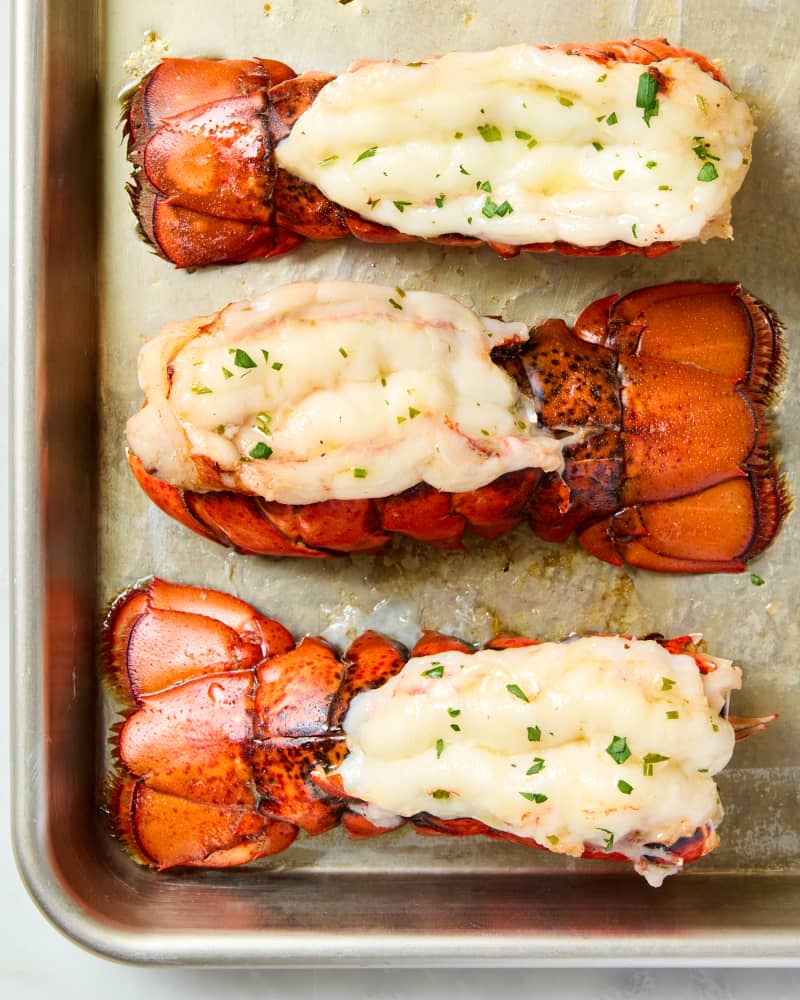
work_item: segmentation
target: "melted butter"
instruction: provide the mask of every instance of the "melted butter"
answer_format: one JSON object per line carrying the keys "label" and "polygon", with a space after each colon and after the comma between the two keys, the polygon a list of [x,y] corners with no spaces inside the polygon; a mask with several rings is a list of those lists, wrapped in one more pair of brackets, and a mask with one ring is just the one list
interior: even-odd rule
{"label": "melted butter", "polygon": [[[563,241],[580,246],[598,246],[618,240],[643,247],[658,241],[682,241],[729,235],[730,202],[746,175],[754,126],[746,105],[689,59],[669,59],[653,64],[668,80],[667,90],[658,95],[658,113],[647,124],[635,98],[643,66],[616,61],[605,67],[585,56],[521,45],[479,53],[453,53],[412,66],[395,63],[366,63],[348,71],[326,86],[276,150],[277,164],[317,186],[328,197],[367,219],[425,239],[455,233],[512,244]],[[718,176],[711,182],[697,178],[703,163],[695,152],[699,136],[706,144]]]}
{"label": "melted butter", "polygon": [[169,483],[188,489],[237,488],[272,501],[302,504],[329,499],[353,499],[390,496],[422,482],[453,493],[478,488],[508,472],[531,467],[552,471],[561,469],[563,443],[536,425],[536,418],[511,377],[491,361],[490,349],[507,338],[528,336],[523,326],[481,319],[448,296],[365,284],[328,282],[286,285],[254,301],[231,305],[214,317],[171,326],[141,350],[138,373],[148,403],[128,423],[128,442],[147,468]]}
{"label": "melted butter", "polygon": [[[713,674],[701,675],[693,658],[669,653],[655,642],[613,637],[592,637],[503,651],[484,650],[472,655],[450,652],[409,660],[401,672],[380,688],[356,696],[343,723],[350,751],[338,770],[349,795],[404,817],[425,811],[443,818],[473,817],[494,828],[533,839],[556,852],[579,856],[586,846],[603,851],[612,835],[614,849],[630,857],[645,876],[655,856],[677,868],[680,860],[645,845],[669,845],[701,828],[713,829],[723,816],[713,777],[729,761],[734,745],[734,729],[718,714],[730,690],[740,687],[740,670],[722,659]],[[624,738],[627,759],[616,759],[608,751],[615,739]],[[647,766],[648,754],[665,758]]]}

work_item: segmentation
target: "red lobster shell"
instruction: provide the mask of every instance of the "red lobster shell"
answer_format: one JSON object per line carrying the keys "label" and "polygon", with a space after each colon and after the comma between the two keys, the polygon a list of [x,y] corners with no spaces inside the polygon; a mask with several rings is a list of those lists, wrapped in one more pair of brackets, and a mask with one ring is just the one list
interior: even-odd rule
{"label": "red lobster shell", "polygon": [[[109,805],[116,832],[141,862],[163,869],[175,866],[230,867],[283,851],[301,831],[317,836],[341,822],[354,838],[370,837],[395,827],[372,822],[345,793],[337,775],[327,776],[326,769],[339,763],[348,751],[341,725],[355,694],[382,686],[401,669],[409,656],[401,646],[372,631],[362,634],[341,658],[321,638],[304,638],[297,646],[285,628],[236,598],[217,592],[155,580],[145,587],[128,590],[114,603],[105,624],[105,663],[107,674],[131,709],[126,721],[116,728],[115,750],[124,775],[114,783]],[[476,819],[444,819],[422,812],[407,819],[419,834],[484,835],[547,850],[547,845],[489,827]],[[689,862],[708,852],[717,844],[714,830],[704,828],[668,847],[674,861]],[[473,649],[459,640],[434,632],[425,632],[410,655],[427,656],[455,650],[469,656]],[[715,669],[686,636],[658,642],[670,653],[693,655],[702,673]],[[764,728],[771,718],[731,720],[739,738]],[[499,650],[536,644],[536,640],[500,635],[486,647]],[[627,861],[621,853],[586,844],[583,857]]]}
{"label": "red lobster shell", "polygon": [[129,460],[140,485],[160,508],[201,535],[250,554],[325,557],[340,553],[380,551],[395,533],[447,548],[459,547],[465,530],[494,539],[526,519],[541,538],[562,542],[575,530],[581,546],[605,561],[667,572],[736,572],[762,551],[776,535],[790,504],[784,482],[769,451],[766,411],[781,371],[781,329],[769,309],[735,284],[715,285],[685,282],[644,289],[619,298],[613,294],[585,308],[572,331],[559,319],[539,325],[528,341],[495,348],[491,359],[515,378],[522,393],[533,399],[541,425],[551,428],[590,427],[589,438],[566,449],[563,476],[531,468],[508,474],[472,492],[448,494],[423,483],[396,496],[288,505],[228,491],[210,475],[208,492],[187,491],[162,481],[133,454]]}
{"label": "red lobster shell", "polygon": [[[369,243],[400,243],[414,241],[416,237],[364,218],[327,198],[317,187],[276,165],[272,152],[334,76],[314,71],[298,76],[284,63],[266,59],[241,60],[165,59],[143,80],[129,101],[125,118],[134,177],[128,191],[143,234],[161,256],[180,267],[239,262],[286,253],[305,239],[327,240],[350,236]],[[718,68],[701,55],[668,44],[665,39],[637,40],[586,45],[542,46],[589,58],[602,69],[618,62],[647,66],[667,59],[690,60],[715,80],[726,83]],[[678,244],[657,240],[646,245],[616,240],[601,246],[577,246],[567,242],[515,244],[492,242],[488,244],[504,258],[523,252],[558,251],[565,254],[615,256],[634,252],[657,257]],[[431,242],[447,245],[478,246],[481,240],[459,232],[433,238]],[[650,71],[659,88],[669,86],[656,66]]]}

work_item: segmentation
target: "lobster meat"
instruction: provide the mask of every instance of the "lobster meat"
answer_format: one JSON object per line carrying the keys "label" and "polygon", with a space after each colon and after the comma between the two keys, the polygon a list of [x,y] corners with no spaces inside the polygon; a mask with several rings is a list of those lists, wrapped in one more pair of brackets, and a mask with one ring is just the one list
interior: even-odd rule
{"label": "lobster meat", "polygon": [[238,262],[285,253],[306,239],[327,240],[350,236],[369,243],[400,243],[423,239],[450,246],[490,246],[503,257],[546,250],[579,255],[661,254],[684,242],[730,235],[730,202],[747,173],[754,127],[747,106],[733,95],[718,68],[701,55],[669,45],[664,38],[590,45],[516,46],[480,53],[452,53],[409,64],[358,61],[339,77],[315,71],[300,75],[276,60],[165,59],[144,78],[128,102],[124,117],[134,174],[128,190],[143,234],[161,256],[182,268]]}
{"label": "lobster meat", "polygon": [[768,308],[735,284],[674,283],[601,299],[584,309],[572,330],[554,318],[528,331],[524,324],[482,319],[446,296],[371,285],[332,283],[286,285],[251,303],[238,303],[211,317],[171,325],[141,350],[140,380],[148,402],[128,423],[129,462],[140,485],[162,510],[203,536],[247,553],[320,558],[342,553],[381,551],[395,533],[447,548],[459,547],[466,528],[491,540],[526,520],[541,538],[562,542],[574,531],[585,550],[606,561],[666,572],[738,572],[775,537],[790,504],[784,480],[770,452],[766,412],[782,368],[780,326]]}
{"label": "lobster meat", "polygon": [[716,824],[722,815],[712,775],[727,764],[735,739],[763,729],[773,717],[728,720],[721,716],[730,690],[740,686],[739,668],[699,652],[694,637],[635,639],[622,636],[596,636],[550,644],[514,635],[499,635],[478,652],[458,639],[427,630],[411,652],[373,631],[360,635],[341,658],[322,638],[306,637],[297,646],[285,628],[239,600],[218,592],[156,580],[124,592],[112,606],[105,625],[105,672],[128,707],[127,719],[115,726],[114,749],[121,772],[113,782],[108,805],[116,832],[139,861],[158,868],[236,866],[285,850],[301,831],[314,837],[341,823],[354,838],[371,837],[409,822],[419,834],[482,835],[579,857],[630,861],[653,884],[717,846]]}

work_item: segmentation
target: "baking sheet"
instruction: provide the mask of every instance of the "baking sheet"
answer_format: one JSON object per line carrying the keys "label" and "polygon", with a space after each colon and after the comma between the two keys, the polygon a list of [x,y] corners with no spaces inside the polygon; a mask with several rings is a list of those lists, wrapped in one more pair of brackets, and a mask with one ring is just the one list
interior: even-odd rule
{"label": "baking sheet", "polygon": [[[293,279],[353,278],[449,292],[478,311],[533,323],[549,315],[571,318],[598,296],[674,279],[737,280],[772,304],[787,324],[789,349],[796,349],[800,303],[794,250],[800,217],[798,109],[800,13],[794,0],[724,0],[608,3],[578,0],[562,7],[519,0],[339,2],[335,0],[242,0],[223,6],[210,0],[105,2],[99,31],[93,4],[19,0],[18,60],[15,330],[15,454],[40,456],[15,468],[16,848],[21,867],[37,901],[76,941],[125,961],[210,964],[476,964],[480,963],[739,964],[800,961],[800,695],[796,671],[799,533],[797,516],[790,517],[776,544],[751,566],[759,576],[669,577],[607,567],[573,545],[546,545],[523,527],[494,543],[473,539],[461,554],[400,542],[384,555],[315,562],[237,556],[188,532],[161,514],[137,488],[125,464],[122,427],[141,402],[134,371],[137,349],[167,321],[201,314]],[[238,871],[157,874],[135,866],[94,818],[108,716],[92,671],[91,639],[98,608],[135,579],[151,574],[236,592],[302,635],[341,620],[355,627],[383,600],[400,616],[480,642],[502,627],[550,639],[574,631],[704,631],[711,649],[746,666],[746,690],[734,701],[737,714],[782,713],[770,732],[740,746],[719,785],[728,811],[721,848],[655,892],[619,866],[573,862],[510,844],[417,837],[408,830],[353,845],[338,831],[298,842],[277,858]],[[660,35],[723,60],[733,87],[747,96],[759,127],[750,174],[734,205],[735,241],[683,248],[656,261],[522,256],[504,263],[488,251],[422,246],[378,247],[356,243],[307,244],[285,258],[186,275],[149,253],[137,237],[123,188],[128,177],[116,98],[126,60],[153,31],[177,55],[278,57],[298,69],[341,70],[356,56],[412,60],[430,52],[514,43],[577,41]],[[794,487],[798,463],[798,367],[790,361],[778,412],[781,450]],[[96,386],[93,305],[99,301]],[[103,148],[100,178],[94,170],[96,142]]]}

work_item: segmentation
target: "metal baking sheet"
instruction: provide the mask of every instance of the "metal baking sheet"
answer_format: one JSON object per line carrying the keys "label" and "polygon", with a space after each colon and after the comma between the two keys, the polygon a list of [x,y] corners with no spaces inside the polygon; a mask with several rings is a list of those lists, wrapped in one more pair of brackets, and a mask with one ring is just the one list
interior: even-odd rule
{"label": "metal baking sheet", "polygon": [[[797,685],[799,519],[791,516],[774,547],[752,565],[764,586],[754,586],[749,575],[683,578],[615,570],[569,545],[546,545],[523,527],[497,542],[470,541],[465,552],[440,552],[401,542],[388,553],[321,563],[236,556],[187,532],[149,505],[126,470],[123,424],[140,403],[134,366],[138,348],[169,319],[194,316],[294,279],[353,278],[449,292],[478,311],[533,322],[550,315],[571,317],[598,296],[674,279],[739,280],[772,304],[787,323],[787,343],[796,352],[800,303],[794,254],[800,215],[798,115],[800,12],[792,0],[697,0],[619,3],[578,0],[562,7],[514,0],[352,0],[262,0],[107,3],[16,0],[13,363],[14,373],[14,824],[18,863],[34,897],[55,923],[85,947],[127,961],[229,965],[800,964],[800,692]],[[296,633],[318,632],[337,620],[356,626],[382,600],[397,614],[480,641],[502,627],[554,639],[571,630],[705,632],[710,648],[746,665],[746,688],[735,701],[738,714],[782,713],[770,732],[741,746],[719,783],[727,811],[720,849],[656,892],[613,865],[571,862],[510,844],[416,837],[409,830],[353,845],[339,832],[299,840],[287,853],[242,870],[159,875],[135,866],[110,838],[97,808],[108,719],[95,668],[95,627],[99,610],[119,589],[150,573],[232,591],[285,622]],[[268,56],[302,69],[342,70],[356,56],[409,59],[437,51],[518,43],[592,40],[656,35],[720,58],[732,84],[753,106],[759,130],[749,176],[734,205],[735,241],[687,247],[656,261],[523,256],[504,263],[490,252],[425,246],[375,247],[350,241],[304,246],[285,259],[179,274],[146,250],[137,237],[123,189],[128,173],[118,122],[126,60],[149,39],[173,55]],[[797,365],[790,362],[778,415],[784,461],[794,485],[800,452]]]}

